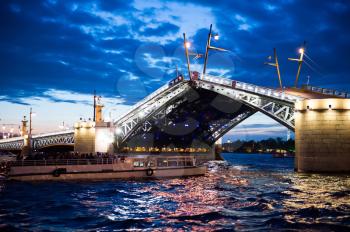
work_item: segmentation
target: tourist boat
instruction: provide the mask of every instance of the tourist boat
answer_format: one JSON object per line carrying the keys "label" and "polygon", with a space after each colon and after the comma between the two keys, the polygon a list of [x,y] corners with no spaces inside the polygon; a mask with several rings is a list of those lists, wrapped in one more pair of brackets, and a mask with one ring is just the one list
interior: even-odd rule
{"label": "tourist boat", "polygon": [[48,160],[29,160],[13,161],[8,163],[7,179],[11,180],[30,181],[53,180],[71,180],[116,179],[139,178],[153,178],[176,177],[204,175],[207,169],[205,165],[197,165],[195,157],[191,156],[173,156],[169,157],[163,156],[147,156],[145,157],[126,157],[112,158],[90,159],[70,159]]}

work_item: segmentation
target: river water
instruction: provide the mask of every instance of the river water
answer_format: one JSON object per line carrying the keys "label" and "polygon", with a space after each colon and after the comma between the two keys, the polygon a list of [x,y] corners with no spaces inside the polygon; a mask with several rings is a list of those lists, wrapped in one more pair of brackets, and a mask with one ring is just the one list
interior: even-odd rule
{"label": "river water", "polygon": [[226,162],[211,161],[207,175],[200,177],[148,180],[130,180],[75,182],[42,182],[38,183],[0,182],[0,231],[118,231],[133,230],[160,231],[166,230],[203,231],[338,231],[350,231],[350,176],[342,175],[310,175],[293,173],[293,158],[274,158],[270,155],[244,154],[223,154]]}

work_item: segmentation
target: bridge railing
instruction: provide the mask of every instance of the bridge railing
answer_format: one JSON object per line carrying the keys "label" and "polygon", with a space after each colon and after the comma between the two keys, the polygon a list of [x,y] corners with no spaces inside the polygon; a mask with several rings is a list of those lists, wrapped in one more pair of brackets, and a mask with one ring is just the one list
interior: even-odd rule
{"label": "bridge railing", "polygon": [[298,100],[303,99],[302,98],[288,94],[287,94],[282,91],[276,90],[269,88],[258,86],[256,85],[243,82],[229,79],[221,77],[218,77],[206,74],[207,75],[203,75],[201,79],[205,81],[214,83],[222,85],[236,89],[238,89],[250,92],[275,98],[286,101],[294,102]]}
{"label": "bridge railing", "polygon": [[32,136],[32,138],[38,138],[49,137],[59,135],[71,134],[74,133],[74,130],[66,130],[64,131],[58,131],[46,133],[42,133],[38,134]]}
{"label": "bridge railing", "polygon": [[13,161],[9,161],[7,164],[11,166],[46,166],[67,165],[91,165],[108,164],[112,164],[118,161],[117,159],[109,158],[103,158],[99,159],[70,159],[50,160],[27,160]]}
{"label": "bridge railing", "polygon": [[121,115],[114,120],[114,123],[116,123],[124,118],[129,114],[142,105],[148,101],[152,99],[168,89],[173,87],[177,84],[183,82],[181,81],[173,85],[169,85],[169,83],[167,83],[149,95],[145,97],[145,98],[138,102],[134,105],[125,113]]}
{"label": "bridge railing", "polygon": [[19,141],[24,139],[24,137],[20,136],[22,137],[16,137],[4,139],[0,139],[0,144],[4,143],[15,142]]}
{"label": "bridge railing", "polygon": [[[40,138],[49,137],[59,135],[72,134],[75,132],[72,130],[67,130],[65,131],[60,131],[47,133],[43,133],[37,134],[32,136],[33,139]],[[15,137],[11,138],[3,139],[0,140],[0,144],[12,142],[15,142],[23,140],[25,138],[22,136],[20,137]]]}
{"label": "bridge railing", "polygon": [[303,85],[302,88],[310,91],[313,92],[322,93],[320,94],[330,95],[338,97],[346,98],[350,98],[350,93],[338,91],[336,90],[329,89],[318,87],[307,85]]}
{"label": "bridge railing", "polygon": [[168,84],[165,84],[154,92],[143,99],[131,107],[130,108],[127,112],[121,115],[114,120],[114,124],[115,123],[119,121],[125,117],[129,114],[134,110],[143,104],[156,96],[170,87],[169,86]]}

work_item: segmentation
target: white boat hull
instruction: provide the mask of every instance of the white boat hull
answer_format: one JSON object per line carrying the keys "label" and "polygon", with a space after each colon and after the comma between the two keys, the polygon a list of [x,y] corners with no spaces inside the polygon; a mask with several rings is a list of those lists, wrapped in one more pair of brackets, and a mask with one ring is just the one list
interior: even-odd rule
{"label": "white boat hull", "polygon": [[[97,165],[100,167],[93,167],[97,170],[92,170],[85,165],[78,165],[75,167],[69,167],[66,173],[62,173],[58,175],[53,175],[54,170],[61,168],[67,169],[67,166],[62,166],[50,167],[50,169],[44,170],[41,169],[40,172],[33,172],[33,167],[13,167],[9,176],[7,178],[11,180],[30,181],[62,180],[90,180],[113,179],[121,179],[144,178],[159,178],[178,177],[193,176],[204,175],[207,169],[206,166],[185,167],[167,168],[162,168],[152,169],[153,171],[152,175],[150,175],[149,169],[119,170],[108,169],[108,165]],[[27,172],[22,168],[31,169],[31,172]]]}

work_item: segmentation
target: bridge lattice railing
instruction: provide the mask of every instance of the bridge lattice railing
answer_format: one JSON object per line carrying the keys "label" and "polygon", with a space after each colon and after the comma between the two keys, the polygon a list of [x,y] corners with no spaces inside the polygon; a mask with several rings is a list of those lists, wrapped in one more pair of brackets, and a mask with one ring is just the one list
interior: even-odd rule
{"label": "bridge lattice railing", "polygon": [[219,77],[209,76],[211,75],[206,75],[197,81],[197,85],[201,88],[207,89],[237,100],[274,119],[291,130],[294,130],[295,122],[295,118],[294,103],[302,98],[287,94],[282,91],[262,87],[255,85]]}
{"label": "bridge lattice railing", "polygon": [[289,94],[287,94],[283,91],[259,86],[239,81],[233,80],[226,78],[213,76],[211,75],[206,74],[201,76],[201,80],[202,80],[222,85],[237,89],[243,90],[249,92],[256,94],[263,95],[285,101],[293,102],[293,103],[297,101],[298,100],[302,100],[303,98]]}
{"label": "bridge lattice railing", "polygon": [[127,118],[128,115],[132,114],[133,111],[143,105],[156,96],[160,94],[170,88],[168,83],[159,88],[154,92],[147,96],[145,98],[138,102],[134,105],[125,113],[121,115],[114,120],[114,123],[117,123],[122,120],[126,118]]}
{"label": "bridge lattice railing", "polygon": [[162,87],[154,93],[147,97],[143,100],[135,107],[126,114],[115,121],[114,125],[116,128],[118,136],[119,139],[123,139],[131,133],[138,127],[143,124],[143,125],[147,124],[147,120],[149,116],[158,111],[159,109],[170,101],[184,92],[189,88],[185,81],[180,81],[173,85],[167,85],[167,87]]}

